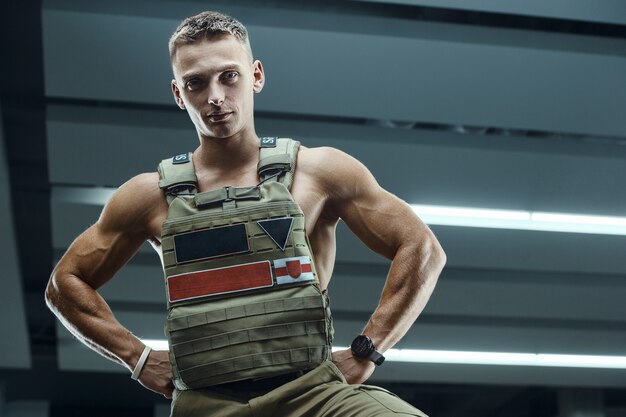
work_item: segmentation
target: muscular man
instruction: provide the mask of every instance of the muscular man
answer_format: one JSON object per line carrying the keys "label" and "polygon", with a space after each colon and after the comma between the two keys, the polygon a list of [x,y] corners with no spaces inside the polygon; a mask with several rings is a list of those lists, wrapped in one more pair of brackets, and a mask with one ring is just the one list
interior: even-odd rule
{"label": "muscular man", "polygon": [[[122,185],[107,204],[97,222],[74,241],[53,271],[46,293],[46,302],[66,327],[90,348],[130,369],[142,385],[173,400],[173,416],[239,415],[356,416],[408,414],[422,414],[385,390],[363,385],[384,355],[408,330],[428,301],[446,258],[431,230],[419,220],[408,205],[380,187],[366,167],[345,153],[332,148],[306,148],[289,139],[259,138],[254,130],[253,97],[263,89],[265,77],[261,62],[253,59],[246,28],[232,17],[207,11],[183,21],[169,42],[174,79],[170,85],[179,108],[186,110],[197,131],[200,145],[193,153],[179,155],[162,162],[158,172],[140,174]],[[332,328],[326,291],[335,262],[335,229],[340,217],[369,248],[393,261],[378,306],[351,348],[331,353]],[[131,258],[146,239],[152,243],[164,265],[168,298],[168,336],[171,351],[151,351],[116,319],[97,291]]]}

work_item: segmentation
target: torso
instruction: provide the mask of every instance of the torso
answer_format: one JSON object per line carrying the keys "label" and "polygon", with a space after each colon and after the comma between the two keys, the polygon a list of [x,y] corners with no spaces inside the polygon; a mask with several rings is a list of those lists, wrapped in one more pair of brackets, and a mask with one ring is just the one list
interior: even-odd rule
{"label": "torso", "polygon": [[[309,239],[320,283],[322,289],[326,288],[331,277],[335,260],[335,230],[338,219],[329,214],[327,208],[327,196],[316,178],[314,166],[315,149],[301,148],[298,156],[297,167],[291,190],[292,196],[302,210],[305,216],[307,234]],[[259,182],[255,166],[242,175],[225,177],[226,176],[217,177],[209,172],[204,172],[200,169],[196,168],[198,180],[199,193],[227,186],[244,186],[255,185]],[[161,228],[166,218],[168,207],[161,190],[157,188],[159,193],[160,204],[158,204],[150,217],[149,231],[153,237],[152,242],[153,246],[161,257],[160,242]],[[158,184],[158,174],[154,172],[155,180]]]}

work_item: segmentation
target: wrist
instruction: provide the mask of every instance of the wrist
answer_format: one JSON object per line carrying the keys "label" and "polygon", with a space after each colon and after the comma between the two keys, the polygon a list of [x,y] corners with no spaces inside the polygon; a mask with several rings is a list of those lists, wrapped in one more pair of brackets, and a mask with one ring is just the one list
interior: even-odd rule
{"label": "wrist", "polygon": [[377,351],[375,345],[369,337],[365,335],[358,335],[353,341],[350,347],[353,356],[357,358],[364,359],[368,360],[372,362],[377,366],[379,366],[384,362],[385,358],[381,353]]}
{"label": "wrist", "polygon": [[134,367],[131,374],[131,378],[134,380],[137,380],[147,361],[149,355],[152,349],[148,346],[146,345],[143,350]]}
{"label": "wrist", "polygon": [[142,341],[133,335],[131,333],[128,340],[122,345],[123,350],[118,353],[118,357],[122,360],[123,364],[127,367],[128,370],[132,372],[135,368],[140,359],[142,354],[145,349],[146,345]]}

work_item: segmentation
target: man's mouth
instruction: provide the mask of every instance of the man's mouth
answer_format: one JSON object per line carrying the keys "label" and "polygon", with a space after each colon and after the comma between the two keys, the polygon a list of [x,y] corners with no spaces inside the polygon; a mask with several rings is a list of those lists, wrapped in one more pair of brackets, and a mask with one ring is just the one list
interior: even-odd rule
{"label": "man's mouth", "polygon": [[208,120],[212,123],[216,123],[224,121],[228,119],[232,113],[233,112],[213,112],[208,115]]}

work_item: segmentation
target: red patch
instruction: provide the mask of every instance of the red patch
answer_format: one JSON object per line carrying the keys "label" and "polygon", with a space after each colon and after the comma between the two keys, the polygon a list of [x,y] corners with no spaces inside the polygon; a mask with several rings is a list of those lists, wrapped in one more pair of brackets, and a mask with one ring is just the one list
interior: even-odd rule
{"label": "red patch", "polygon": [[273,281],[269,261],[260,262],[202,271],[169,277],[167,281],[168,285],[170,302],[178,301],[206,296],[233,292],[256,288],[268,287],[273,285]]}

